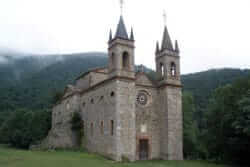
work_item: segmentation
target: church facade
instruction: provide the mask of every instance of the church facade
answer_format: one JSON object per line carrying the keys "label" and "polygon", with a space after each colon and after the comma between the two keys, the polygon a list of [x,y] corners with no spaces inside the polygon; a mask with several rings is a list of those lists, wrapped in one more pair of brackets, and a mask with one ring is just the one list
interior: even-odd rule
{"label": "church facade", "polygon": [[183,140],[182,117],[182,87],[180,77],[180,58],[178,45],[176,40],[174,48],[166,26],[165,25],[161,48],[157,42],[155,57],[156,70],[154,80],[153,80],[142,70],[136,73],[134,60],[135,56],[135,45],[133,29],[129,37],[124,22],[123,18],[121,15],[115,36],[110,35],[108,45],[108,52],[109,62],[107,67],[103,68],[97,68],[89,71],[78,77],[75,85],[66,86],[63,98],[53,107],[52,118],[52,127],[47,138],[42,143],[45,147],[52,148],[71,148],[79,146],[78,138],[71,129],[71,122],[74,111],[80,113],[82,120],[82,135],[80,143],[80,147],[84,147],[90,152],[97,153],[117,161],[121,161],[125,158],[131,161],[150,159],[179,160],[183,160]]}

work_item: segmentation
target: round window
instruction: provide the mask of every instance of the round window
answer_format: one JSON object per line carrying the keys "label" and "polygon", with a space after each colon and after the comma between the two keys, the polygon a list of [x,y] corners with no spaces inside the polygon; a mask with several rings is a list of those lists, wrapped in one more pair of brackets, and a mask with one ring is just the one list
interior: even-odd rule
{"label": "round window", "polygon": [[136,98],[138,104],[139,103],[141,105],[146,105],[148,102],[148,94],[147,96],[146,92],[142,91],[140,91],[137,96],[137,100]]}

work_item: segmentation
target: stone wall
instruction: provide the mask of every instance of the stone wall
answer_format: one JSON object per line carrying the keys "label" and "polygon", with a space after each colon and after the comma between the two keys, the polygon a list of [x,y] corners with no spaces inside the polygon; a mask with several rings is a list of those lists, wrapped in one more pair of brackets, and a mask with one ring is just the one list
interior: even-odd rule
{"label": "stone wall", "polygon": [[135,110],[135,104],[136,94],[135,83],[134,81],[118,80],[117,81],[117,106],[116,110],[117,124],[117,142],[118,156],[123,157],[132,161],[136,160],[136,128],[135,117],[136,119]]}
{"label": "stone wall", "polygon": [[90,83],[91,79],[90,81],[91,77],[90,74],[87,75],[82,78],[79,78],[76,82],[76,87],[79,89],[84,90],[90,87]]}
{"label": "stone wall", "polygon": [[90,75],[90,86],[96,85],[97,84],[107,79],[108,75],[106,73],[98,72],[91,72]]}
{"label": "stone wall", "polygon": [[161,131],[161,141],[160,139],[161,147],[161,156],[163,159],[170,160],[182,160],[183,158],[183,149],[182,151],[183,144],[182,137],[183,133],[182,124],[182,99],[181,88],[177,87],[168,86],[161,89],[159,89],[159,93],[158,100],[159,102],[158,109],[160,113]]}
{"label": "stone wall", "polygon": [[103,72],[90,72],[83,77],[78,79],[76,82],[76,88],[83,90],[85,90],[103,81],[107,79],[108,75],[107,75],[104,70]]}
{"label": "stone wall", "polygon": [[77,140],[77,136],[72,132],[71,127],[71,122],[73,114],[73,112],[79,111],[79,96],[77,93],[76,95],[68,97],[69,98],[65,99],[55,106],[54,107],[52,111],[52,127],[47,137],[42,143],[42,147],[45,148],[70,148],[79,147],[79,141]]}
{"label": "stone wall", "polygon": [[[112,81],[107,84],[99,86],[95,89],[85,93],[81,97],[81,102],[80,100],[81,108],[81,113],[84,123],[84,135],[82,140],[83,146],[87,148],[91,152],[97,152],[113,159],[117,159],[116,140],[116,128],[117,124],[116,117],[116,93],[117,89],[116,82]],[[114,122],[114,133],[115,134],[111,135],[111,120],[115,121]],[[103,124],[103,131],[101,127],[102,122]]]}
{"label": "stone wall", "polygon": [[[134,98],[135,100],[134,82],[126,82],[117,80],[113,80],[103,85],[83,94],[81,98],[81,111],[82,117],[84,121],[84,137],[82,142],[87,149],[91,152],[96,152],[105,156],[113,159],[118,161],[122,160],[122,157],[125,157],[131,160],[135,160],[135,107]],[[112,125],[111,121],[113,121],[113,133],[112,130]]]}
{"label": "stone wall", "polygon": [[147,93],[148,95],[148,104],[144,105],[140,105],[139,103],[136,103],[136,124],[137,152],[137,160],[139,160],[139,140],[142,139],[148,139],[149,141],[149,159],[159,159],[160,157],[160,132],[159,115],[158,111],[156,109],[156,104],[154,99],[158,98],[157,97],[157,90],[156,88],[152,88],[141,86],[136,86],[137,92],[142,91]]}
{"label": "stone wall", "polygon": [[[101,84],[98,84],[108,75],[92,73],[90,75],[97,85],[91,87],[87,90],[82,90],[81,94],[78,90],[74,95],[68,97],[63,100],[53,108],[52,117],[52,128],[47,138],[43,141],[42,146],[46,148],[72,148],[81,146],[86,148],[91,152],[95,152],[115,160],[120,161],[124,158],[134,161],[139,159],[139,139],[148,139],[149,143],[149,159],[154,159],[179,160],[183,159],[182,146],[182,102],[181,87],[170,85],[158,88],[148,79],[146,75],[142,73],[136,76],[136,81],[122,77],[105,81]],[[71,124],[72,116],[74,112],[80,112],[83,122],[83,136],[81,141],[77,141],[78,137],[71,131]],[[136,96],[139,91],[145,92],[148,97],[148,102],[145,106],[136,102]]]}

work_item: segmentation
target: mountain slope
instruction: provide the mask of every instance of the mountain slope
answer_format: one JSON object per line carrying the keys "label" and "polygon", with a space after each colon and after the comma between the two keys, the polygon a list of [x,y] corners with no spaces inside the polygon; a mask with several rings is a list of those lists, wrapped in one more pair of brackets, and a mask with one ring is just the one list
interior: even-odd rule
{"label": "mountain slope", "polygon": [[[17,107],[32,108],[46,108],[50,106],[53,94],[57,91],[62,91],[67,84],[73,83],[75,78],[80,75],[80,73],[85,72],[89,69],[107,65],[107,53],[97,53],[86,53],[62,55],[40,56],[24,56],[2,55],[0,53],[0,57],[5,56],[5,63],[0,63],[0,92],[1,90],[0,99],[0,111],[3,110],[13,109]],[[203,72],[185,75],[182,76],[182,81],[185,91],[189,91],[194,95],[198,110],[197,115],[197,119],[201,118],[202,109],[206,104],[208,98],[213,90],[218,87],[232,82],[234,80],[242,77],[246,77],[250,74],[249,70],[231,69],[221,69],[219,70],[211,70]],[[150,68],[145,71],[150,72]],[[150,74],[154,76],[154,73]]]}
{"label": "mountain slope", "polygon": [[[99,66],[103,66],[107,64],[107,55],[104,53],[97,53],[87,53],[77,54],[45,56],[41,57],[30,56],[21,58],[11,57],[8,58],[8,62],[0,64],[0,72],[1,76],[0,79],[1,83],[0,90],[1,91],[0,98],[0,111],[3,110],[13,109],[17,107],[34,108],[47,108],[51,101],[52,95],[57,91],[62,91],[64,87],[68,84],[72,83],[77,76],[91,68]],[[20,72],[18,78],[16,76],[16,72]]]}
{"label": "mountain slope", "polygon": [[182,82],[184,86],[184,90],[187,91],[191,92],[193,94],[196,106],[196,112],[195,116],[197,121],[200,128],[202,128],[202,121],[204,112],[206,112],[205,109],[208,103],[208,100],[214,90],[219,87],[227,84],[231,84],[234,81],[243,78],[250,77],[250,70],[245,69],[247,70],[235,69],[226,68],[224,69],[215,69],[197,73],[185,75],[182,76]]}

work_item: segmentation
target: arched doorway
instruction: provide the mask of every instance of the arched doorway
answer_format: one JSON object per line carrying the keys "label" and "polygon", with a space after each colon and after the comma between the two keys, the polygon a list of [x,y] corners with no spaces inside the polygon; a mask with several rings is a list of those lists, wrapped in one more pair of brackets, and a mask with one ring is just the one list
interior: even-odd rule
{"label": "arched doorway", "polygon": [[149,158],[149,140],[147,139],[140,139],[139,142],[139,160],[148,160]]}

